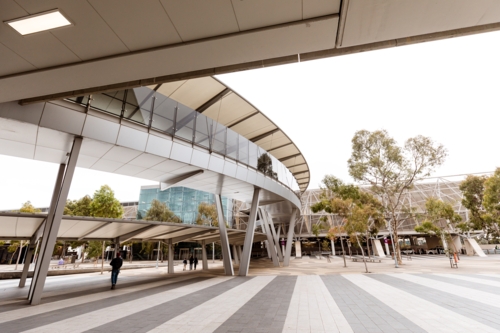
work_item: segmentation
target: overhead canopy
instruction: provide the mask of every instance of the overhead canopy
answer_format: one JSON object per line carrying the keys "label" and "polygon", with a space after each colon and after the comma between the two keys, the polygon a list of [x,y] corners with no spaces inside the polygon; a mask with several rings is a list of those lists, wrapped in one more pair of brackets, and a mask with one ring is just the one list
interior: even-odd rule
{"label": "overhead canopy", "polygon": [[296,179],[302,193],[306,190],[310,181],[310,174],[308,165],[303,155],[298,148],[286,134],[280,128],[258,109],[223,83],[212,77],[205,77],[149,86],[150,88],[199,112],[236,132],[264,149],[283,163],[291,172]]}
{"label": "overhead canopy", "polygon": [[[208,242],[216,242],[220,240],[219,228],[206,226],[139,220],[128,220],[85,217],[63,216],[57,237],[60,240],[74,241],[79,240],[111,240],[119,238],[121,243],[129,241],[144,241],[148,240],[155,241],[172,239],[174,243],[183,242],[200,242],[204,240]],[[47,216],[46,214],[0,213],[0,239],[9,240],[29,240],[40,228]],[[227,229],[230,244],[242,245],[247,231],[242,230]],[[255,232],[254,242],[262,241],[267,239],[264,234]]]}

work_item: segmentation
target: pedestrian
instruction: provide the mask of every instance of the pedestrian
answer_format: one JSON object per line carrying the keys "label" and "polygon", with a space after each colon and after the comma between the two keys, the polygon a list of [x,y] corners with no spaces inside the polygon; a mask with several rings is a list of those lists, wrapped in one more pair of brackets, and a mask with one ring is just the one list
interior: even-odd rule
{"label": "pedestrian", "polygon": [[112,266],[111,277],[111,285],[112,283],[111,289],[115,289],[115,286],[117,282],[117,278],[123,263],[120,252],[117,252],[116,257],[110,262],[110,266]]}
{"label": "pedestrian", "polygon": [[192,255],[189,260],[190,268],[188,269],[192,270],[193,269],[194,259]]}
{"label": "pedestrian", "polygon": [[187,260],[185,259],[184,258],[183,263],[184,267],[183,265],[183,271],[186,271],[187,264]]}
{"label": "pedestrian", "polygon": [[196,256],[194,259],[194,270],[196,270],[196,267],[198,263],[198,260]]}

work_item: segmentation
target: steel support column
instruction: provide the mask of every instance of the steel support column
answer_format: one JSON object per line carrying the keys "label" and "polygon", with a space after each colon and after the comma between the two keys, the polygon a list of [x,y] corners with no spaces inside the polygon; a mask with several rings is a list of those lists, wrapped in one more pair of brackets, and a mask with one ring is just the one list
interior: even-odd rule
{"label": "steel support column", "polygon": [[42,238],[39,248],[38,253],[35,264],[32,281],[28,294],[28,300],[31,300],[35,284],[34,281],[38,280],[38,276],[40,271],[41,258],[45,254],[42,252],[45,247],[47,241],[46,232],[48,235],[49,229],[47,225],[47,221],[52,221],[59,196],[60,191],[62,182],[63,182],[66,165],[62,163],[59,167],[58,173],[51,200],[49,211],[44,224]]}
{"label": "steel support column", "polygon": [[267,218],[268,224],[271,230],[271,232],[273,236],[275,246],[279,261],[282,262],[283,262],[283,257],[278,236],[274,227],[272,217],[267,214],[266,216]]}
{"label": "steel support column", "polygon": [[292,244],[296,218],[297,209],[293,209],[289,224],[287,239],[283,266],[288,268],[290,259],[291,253]]}
{"label": "steel support column", "polygon": [[279,267],[279,258],[278,260],[276,249],[270,228],[270,227],[267,222],[268,221],[266,213],[261,207],[259,210],[262,225],[267,237],[266,245],[269,257],[272,259],[273,264],[275,267]]}
{"label": "steel support column", "polygon": [[37,238],[36,240],[35,237],[32,237],[29,242],[29,244],[26,256],[25,255],[25,260],[24,265],[19,284],[19,288],[24,288],[28,274],[30,265],[35,251]]}
{"label": "steel support column", "polygon": [[242,248],[241,250],[242,246],[240,245],[238,245],[237,248],[238,257],[240,262],[241,262]]}
{"label": "steel support column", "polygon": [[168,272],[169,274],[173,274],[174,272],[174,250],[173,241],[174,240],[170,239],[168,241]]}
{"label": "steel support column", "polygon": [[[32,285],[34,285],[32,294],[30,296],[30,304],[35,305],[40,304],[43,290],[47,275],[54,246],[60,226],[63,213],[78,158],[83,139],[77,136],[74,140],[72,149],[66,169],[64,173],[64,177],[59,191],[55,188],[54,193],[58,192],[58,198],[55,202],[55,207],[52,219],[47,218],[43,236],[45,242],[43,244],[40,252],[42,255],[40,259],[39,271],[37,275],[33,280]],[[54,210],[52,206],[50,210]]]}
{"label": "steel support column", "polygon": [[208,270],[208,264],[207,255],[206,246],[206,242],[204,239],[202,242],[202,270]]}
{"label": "steel support column", "polygon": [[236,246],[237,245],[232,245],[232,250],[234,262],[235,265],[239,265],[239,260],[237,251]]}
{"label": "steel support column", "polygon": [[218,221],[220,236],[223,259],[223,263],[225,272],[225,275],[229,276],[233,276],[234,274],[233,266],[231,258],[230,250],[230,246],[227,233],[226,227],[226,223],[224,217],[222,203],[220,195],[215,195],[216,207],[217,207]]}
{"label": "steel support column", "polygon": [[247,228],[244,243],[243,251],[240,263],[239,270],[239,276],[247,276],[248,272],[251,255],[252,247],[254,238],[254,234],[258,208],[259,204],[259,198],[260,188],[256,187],[255,186],[253,196]]}

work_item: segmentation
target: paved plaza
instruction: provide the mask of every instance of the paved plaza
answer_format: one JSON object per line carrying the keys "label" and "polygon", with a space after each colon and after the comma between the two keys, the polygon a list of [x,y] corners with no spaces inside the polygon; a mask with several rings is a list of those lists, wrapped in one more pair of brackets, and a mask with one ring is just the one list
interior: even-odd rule
{"label": "paved plaza", "polygon": [[342,258],[336,257],[329,262],[308,257],[292,261],[289,268],[272,268],[268,260],[253,260],[249,277],[223,277],[221,265],[216,262],[208,272],[198,271],[179,272],[173,275],[166,274],[166,267],[125,270],[121,272],[116,290],[109,290],[109,272],[48,277],[41,306],[31,306],[24,300],[27,288],[17,289],[18,280],[0,280],[0,332],[203,332],[500,332],[500,256],[491,256],[486,259],[463,257],[458,269],[451,269],[444,256],[424,256],[413,258],[400,268],[395,269],[391,260],[369,266],[371,274],[363,274],[364,264],[349,261],[347,268],[342,267]]}

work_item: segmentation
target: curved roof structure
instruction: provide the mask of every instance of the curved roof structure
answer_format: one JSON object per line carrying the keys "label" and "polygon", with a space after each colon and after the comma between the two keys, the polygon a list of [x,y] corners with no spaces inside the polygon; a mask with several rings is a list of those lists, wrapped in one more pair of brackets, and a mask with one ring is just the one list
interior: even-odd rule
{"label": "curved roof structure", "polygon": [[285,165],[291,172],[297,181],[301,192],[306,190],[310,181],[309,167],[305,158],[297,146],[280,128],[258,109],[240,95],[220,81],[213,77],[204,77],[149,86],[150,88],[199,112],[238,133],[265,150]]}

